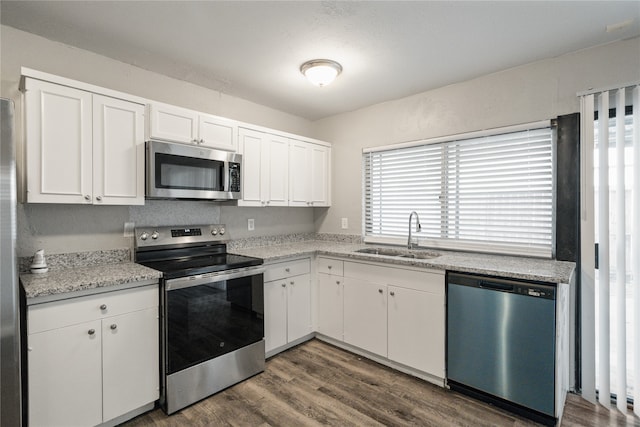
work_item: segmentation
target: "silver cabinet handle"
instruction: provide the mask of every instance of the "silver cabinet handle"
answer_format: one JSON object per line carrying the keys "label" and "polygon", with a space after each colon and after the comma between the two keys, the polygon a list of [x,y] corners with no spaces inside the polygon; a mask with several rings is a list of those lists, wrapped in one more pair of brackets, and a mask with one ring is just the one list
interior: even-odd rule
{"label": "silver cabinet handle", "polygon": [[105,310],[107,309],[107,305],[106,304],[102,304],[100,307],[101,310]]}
{"label": "silver cabinet handle", "polygon": [[88,201],[92,199],[91,198],[90,195],[86,195],[85,194],[84,199]]}
{"label": "silver cabinet handle", "polygon": [[394,290],[393,292],[392,290],[390,293],[391,296],[394,296],[395,294]]}
{"label": "silver cabinet handle", "polygon": [[286,287],[286,283],[282,283],[281,285],[282,287]]}
{"label": "silver cabinet handle", "polygon": [[88,332],[89,335],[91,336],[95,334],[95,329],[89,329]]}
{"label": "silver cabinet handle", "polygon": [[101,201],[102,200],[102,196],[97,196],[96,199],[97,201]]}
{"label": "silver cabinet handle", "polygon": [[117,324],[111,324],[110,327],[111,330],[116,330],[117,328]]}

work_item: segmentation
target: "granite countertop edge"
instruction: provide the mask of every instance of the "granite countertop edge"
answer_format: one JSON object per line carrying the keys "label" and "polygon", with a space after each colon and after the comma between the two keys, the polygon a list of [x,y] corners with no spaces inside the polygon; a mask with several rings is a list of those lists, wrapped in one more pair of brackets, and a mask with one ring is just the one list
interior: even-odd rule
{"label": "granite countertop edge", "polygon": [[231,251],[236,254],[262,258],[267,263],[276,262],[283,259],[299,256],[319,255],[340,257],[363,261],[378,262],[391,265],[453,271],[553,283],[571,283],[575,268],[575,263],[547,259],[451,251],[432,249],[428,251],[439,252],[440,256],[429,259],[414,259],[372,254],[356,253],[357,250],[378,245],[372,245],[315,240],[313,241],[297,242],[274,245],[239,248]]}
{"label": "granite countertop edge", "polygon": [[[374,246],[360,243],[320,240],[306,240],[265,246],[250,246],[229,250],[235,254],[262,258],[267,264],[293,257],[320,255],[418,268],[454,271],[554,283],[570,283],[575,270],[575,263],[545,259],[437,250],[442,255],[429,259],[413,259],[371,254],[358,253],[357,250]],[[42,274],[22,273],[19,278],[29,305],[35,301],[71,298],[91,291],[104,292],[128,286],[137,282],[157,281],[161,276],[161,272],[132,262],[118,262],[99,265],[61,269]]]}
{"label": "granite countertop edge", "polygon": [[100,289],[104,291],[115,290],[119,286],[127,286],[137,282],[146,283],[150,281],[157,281],[161,276],[160,272],[133,262],[122,262],[118,263],[61,269],[41,274],[24,273],[20,274],[20,282],[27,298],[27,303],[46,297],[51,300],[53,296],[58,296],[62,299],[73,297],[80,292]]}

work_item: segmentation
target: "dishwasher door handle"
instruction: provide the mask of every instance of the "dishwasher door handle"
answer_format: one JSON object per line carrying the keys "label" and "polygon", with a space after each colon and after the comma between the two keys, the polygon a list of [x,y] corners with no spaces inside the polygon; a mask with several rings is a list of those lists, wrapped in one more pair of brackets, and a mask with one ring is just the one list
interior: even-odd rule
{"label": "dishwasher door handle", "polygon": [[482,280],[478,282],[478,286],[481,288],[491,290],[501,291],[506,292],[513,292],[514,290],[514,285],[512,284],[503,284],[492,282]]}

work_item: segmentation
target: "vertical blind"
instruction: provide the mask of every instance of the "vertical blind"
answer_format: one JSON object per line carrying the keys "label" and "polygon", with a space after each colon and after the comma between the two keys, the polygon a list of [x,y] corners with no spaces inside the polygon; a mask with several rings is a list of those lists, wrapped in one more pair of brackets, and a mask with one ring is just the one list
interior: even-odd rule
{"label": "vertical blind", "polygon": [[[587,297],[588,304],[583,304],[582,329],[584,334],[595,334],[594,356],[583,359],[582,374],[583,378],[594,374],[589,368],[595,365],[595,380],[588,378],[582,384],[595,384],[600,402],[609,408],[612,396],[619,410],[626,411],[628,401],[633,401],[635,414],[640,413],[640,340],[640,85],[634,85],[582,95],[583,132],[582,143],[585,160],[582,173],[583,191],[592,191],[592,196],[582,198],[587,202],[583,207],[582,222],[590,226],[582,229],[583,235],[590,234],[583,242],[597,242],[597,254],[592,247],[582,246],[582,259],[597,255],[598,265],[595,272],[582,271],[582,292],[593,292],[593,298]],[[584,262],[582,269],[594,268],[592,263]],[[595,390],[583,390],[587,396],[595,396]],[[583,336],[583,341],[589,342],[589,336]],[[594,110],[598,116],[594,121]]]}
{"label": "vertical blind", "polygon": [[485,251],[515,253],[551,257],[553,246],[553,134],[552,129],[547,122],[524,130],[512,131],[498,129],[479,137],[460,135],[449,140],[423,141],[407,146],[365,150],[363,155],[364,167],[364,210],[365,238],[407,238],[409,213],[414,210],[419,214],[422,231],[418,234],[420,244],[458,249],[477,249]]}

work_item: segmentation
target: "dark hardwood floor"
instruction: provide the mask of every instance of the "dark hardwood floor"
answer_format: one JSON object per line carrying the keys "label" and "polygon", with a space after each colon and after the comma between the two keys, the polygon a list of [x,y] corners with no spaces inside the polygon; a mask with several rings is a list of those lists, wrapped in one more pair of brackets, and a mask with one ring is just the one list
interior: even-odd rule
{"label": "dark hardwood floor", "polygon": [[[123,424],[129,427],[154,426],[308,426],[325,425],[348,426],[373,426],[377,425],[400,426],[410,425],[423,426],[536,426],[532,422],[460,394],[395,371],[369,360],[317,340],[313,340],[268,359],[265,372],[169,416],[157,409]],[[610,411],[598,405],[592,405],[576,395],[569,395],[561,426],[640,426],[640,420],[632,415],[623,415],[614,409]]]}

